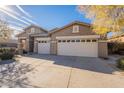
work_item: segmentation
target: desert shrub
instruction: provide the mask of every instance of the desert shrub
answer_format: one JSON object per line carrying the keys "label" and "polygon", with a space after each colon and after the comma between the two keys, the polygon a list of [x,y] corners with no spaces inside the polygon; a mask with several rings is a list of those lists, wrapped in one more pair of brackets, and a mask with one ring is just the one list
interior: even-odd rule
{"label": "desert shrub", "polygon": [[117,67],[123,70],[124,70],[124,57],[117,60]]}
{"label": "desert shrub", "polygon": [[13,59],[14,55],[13,53],[4,53],[0,55],[1,60],[6,60]]}

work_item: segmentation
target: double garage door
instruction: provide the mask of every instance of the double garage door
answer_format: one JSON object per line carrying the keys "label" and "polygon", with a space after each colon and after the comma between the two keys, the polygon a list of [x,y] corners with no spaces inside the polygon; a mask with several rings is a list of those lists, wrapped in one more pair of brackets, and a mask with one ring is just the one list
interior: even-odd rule
{"label": "double garage door", "polygon": [[58,52],[58,55],[62,55],[73,56],[77,56],[92,57],[98,57],[98,44],[96,39],[75,39],[77,40],[74,39],[72,40],[58,40],[58,50],[57,48]]}
{"label": "double garage door", "polygon": [[[58,40],[57,41],[57,50],[56,48],[57,52],[57,55],[74,56],[78,56],[91,57],[98,57],[98,44],[97,39],[66,39],[60,40],[62,39]],[[50,41],[44,40],[46,41],[41,40],[43,41],[39,41],[38,46],[38,53],[41,54],[50,54]]]}

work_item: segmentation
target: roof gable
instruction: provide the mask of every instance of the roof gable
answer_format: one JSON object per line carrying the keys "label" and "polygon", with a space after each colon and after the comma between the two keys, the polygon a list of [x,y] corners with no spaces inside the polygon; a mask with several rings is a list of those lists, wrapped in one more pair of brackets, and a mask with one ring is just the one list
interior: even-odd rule
{"label": "roof gable", "polygon": [[33,24],[25,28],[24,29],[24,30],[29,29],[32,27],[38,28],[45,32],[49,32],[43,28],[36,25],[33,25]]}
{"label": "roof gable", "polygon": [[77,24],[89,27],[91,27],[91,24],[85,23],[79,21],[75,21],[73,22],[68,24],[60,28],[53,30],[49,32],[51,34],[59,31],[68,27],[72,25]]}
{"label": "roof gable", "polygon": [[24,31],[16,35],[16,37],[18,37],[24,34],[26,34],[27,30],[33,27],[36,28],[40,29],[41,31],[42,33],[42,31],[46,33],[48,33],[48,31],[38,26],[34,25],[31,25],[23,29]]}

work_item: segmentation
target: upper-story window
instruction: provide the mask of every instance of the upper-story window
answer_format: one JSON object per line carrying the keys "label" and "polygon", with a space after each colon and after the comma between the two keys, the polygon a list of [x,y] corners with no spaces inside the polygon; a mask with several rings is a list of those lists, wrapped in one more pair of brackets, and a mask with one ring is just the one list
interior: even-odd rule
{"label": "upper-story window", "polygon": [[35,28],[31,28],[31,33],[34,33],[35,32]]}
{"label": "upper-story window", "polygon": [[79,26],[78,25],[74,25],[73,28],[72,34],[73,33],[78,33],[79,31]]}

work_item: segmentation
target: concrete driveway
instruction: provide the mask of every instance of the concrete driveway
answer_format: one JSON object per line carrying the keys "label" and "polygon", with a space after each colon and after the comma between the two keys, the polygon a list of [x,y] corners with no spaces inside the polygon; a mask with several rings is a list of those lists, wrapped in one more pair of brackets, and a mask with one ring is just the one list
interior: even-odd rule
{"label": "concrete driveway", "polygon": [[124,76],[123,76],[118,73],[115,72],[118,72],[107,64],[107,60],[104,60],[99,58],[95,58],[77,57],[62,56],[46,55],[29,55],[31,56],[27,56],[19,58],[19,62],[28,64],[34,69],[23,76],[21,77],[25,77],[28,79],[24,82],[27,83],[29,85],[37,87],[54,88],[56,87],[61,88],[65,88],[70,87],[74,88],[74,87],[78,88],[93,87],[97,88],[98,87],[124,87]]}

